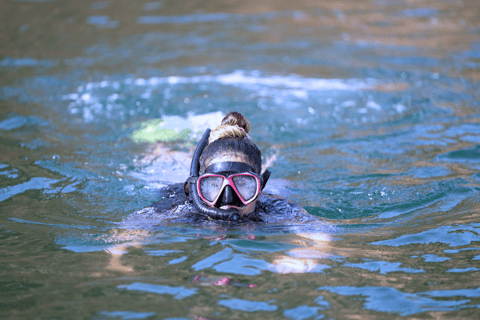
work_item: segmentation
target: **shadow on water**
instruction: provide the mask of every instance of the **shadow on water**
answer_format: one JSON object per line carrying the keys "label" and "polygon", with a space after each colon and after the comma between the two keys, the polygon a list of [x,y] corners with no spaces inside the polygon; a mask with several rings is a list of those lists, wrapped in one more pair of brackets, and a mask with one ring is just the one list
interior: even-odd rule
{"label": "shadow on water", "polygon": [[[137,319],[226,319],[247,318],[324,319],[405,317],[475,319],[480,305],[479,201],[480,161],[479,89],[480,71],[479,4],[475,1],[201,1],[53,1],[19,0],[2,2],[0,13],[0,288],[0,318]],[[217,126],[222,116],[233,109],[242,113],[252,122],[252,139],[258,144],[273,174],[266,191],[291,199],[318,218],[319,224],[285,223],[262,225],[161,225],[156,215],[141,210],[164,198],[168,202],[165,187],[185,180],[192,151],[204,129]]]}

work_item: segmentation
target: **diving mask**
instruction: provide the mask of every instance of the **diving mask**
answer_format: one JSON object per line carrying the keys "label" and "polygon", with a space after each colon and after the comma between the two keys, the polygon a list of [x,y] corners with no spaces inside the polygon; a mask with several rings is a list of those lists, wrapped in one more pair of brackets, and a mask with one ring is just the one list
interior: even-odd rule
{"label": "diving mask", "polygon": [[196,187],[201,198],[205,203],[212,207],[218,207],[221,205],[226,205],[239,207],[248,205],[256,199],[261,190],[263,178],[255,174],[253,168],[247,164],[240,162],[221,162],[213,164],[206,169],[204,174],[198,177],[196,183]]}

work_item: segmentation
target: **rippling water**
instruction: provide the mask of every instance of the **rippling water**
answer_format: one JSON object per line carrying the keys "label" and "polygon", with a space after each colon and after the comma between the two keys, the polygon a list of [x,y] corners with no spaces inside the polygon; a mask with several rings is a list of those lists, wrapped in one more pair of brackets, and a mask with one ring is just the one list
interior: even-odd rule
{"label": "rippling water", "polygon": [[[3,2],[0,20],[0,319],[233,319],[248,318],[291,319],[477,318],[480,305],[480,143],[480,4],[476,1],[253,1],[236,2],[228,1],[60,1],[21,0]],[[264,231],[242,228],[143,225],[134,229],[123,222],[133,213],[161,199],[162,186],[185,180],[193,147],[205,128],[214,127],[231,109],[244,113],[252,123],[252,137],[272,164],[269,191],[288,197],[325,221],[325,227],[288,229],[275,226]]]}

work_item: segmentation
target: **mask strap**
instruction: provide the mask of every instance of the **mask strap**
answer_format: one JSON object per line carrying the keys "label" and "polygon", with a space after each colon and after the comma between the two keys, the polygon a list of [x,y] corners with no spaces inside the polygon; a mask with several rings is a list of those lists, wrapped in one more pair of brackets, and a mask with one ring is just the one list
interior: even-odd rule
{"label": "mask strap", "polygon": [[255,172],[253,168],[249,165],[245,163],[241,162],[219,162],[211,165],[205,169],[205,173],[209,173],[230,172]]}

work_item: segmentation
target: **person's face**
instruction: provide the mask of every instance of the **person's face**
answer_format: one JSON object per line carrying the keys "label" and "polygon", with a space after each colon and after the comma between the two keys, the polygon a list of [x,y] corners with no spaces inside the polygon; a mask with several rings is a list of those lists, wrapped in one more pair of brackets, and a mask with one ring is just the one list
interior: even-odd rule
{"label": "person's face", "polygon": [[[238,210],[241,215],[248,214],[254,211],[260,194],[261,188],[256,182],[254,184],[253,179],[246,179],[245,183],[241,185],[241,182],[234,183],[235,179],[231,179],[229,183],[237,185],[237,191],[235,191],[233,186],[227,185],[222,189],[217,201],[213,205],[207,202],[207,205],[224,210],[234,208]],[[215,158],[212,162],[208,163],[207,168],[213,164],[225,162],[235,162],[244,163],[250,166],[253,166],[243,157],[228,155]],[[210,170],[204,174],[213,174],[222,176],[226,178],[223,180],[228,180],[228,178],[246,172],[245,170],[235,170],[229,169],[229,171],[219,170]],[[246,204],[242,203],[242,192],[238,190],[241,186],[248,192],[254,192],[258,188],[258,194],[253,201]],[[238,176],[243,178],[245,176]]]}

